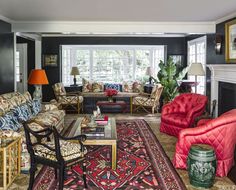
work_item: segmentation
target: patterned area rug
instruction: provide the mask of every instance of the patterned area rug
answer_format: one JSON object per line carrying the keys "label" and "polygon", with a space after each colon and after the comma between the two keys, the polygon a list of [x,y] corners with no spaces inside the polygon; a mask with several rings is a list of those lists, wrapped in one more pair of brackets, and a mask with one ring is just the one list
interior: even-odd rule
{"label": "patterned area rug", "polygon": [[[175,170],[166,154],[147,123],[143,120],[130,120],[125,121],[117,121],[118,145],[118,152],[117,169],[113,171],[110,165],[110,159],[111,151],[109,146],[94,146],[88,147],[89,151],[87,155],[87,178],[89,189],[102,189],[106,190],[121,189],[145,189],[168,190],[179,190],[186,189],[182,181]],[[52,190],[56,189],[56,183],[54,173],[54,169],[47,167],[43,167],[36,179],[34,190]],[[83,189],[83,182],[81,176],[82,171],[80,165],[79,165],[67,172],[67,178],[64,183],[64,189],[67,190]]]}

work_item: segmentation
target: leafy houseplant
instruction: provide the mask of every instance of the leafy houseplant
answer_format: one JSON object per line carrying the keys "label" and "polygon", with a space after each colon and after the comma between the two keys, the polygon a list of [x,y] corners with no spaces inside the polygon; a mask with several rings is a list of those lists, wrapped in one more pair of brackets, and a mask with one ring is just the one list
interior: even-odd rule
{"label": "leafy houseplant", "polygon": [[172,100],[179,94],[178,89],[179,86],[178,81],[183,79],[187,73],[189,69],[189,66],[186,67],[182,69],[183,70],[177,68],[176,64],[174,63],[172,58],[168,58],[166,65],[163,61],[160,61],[159,68],[160,66],[160,69],[157,75],[158,79],[159,80],[155,80],[159,83],[164,87],[162,94],[164,103],[170,102]]}

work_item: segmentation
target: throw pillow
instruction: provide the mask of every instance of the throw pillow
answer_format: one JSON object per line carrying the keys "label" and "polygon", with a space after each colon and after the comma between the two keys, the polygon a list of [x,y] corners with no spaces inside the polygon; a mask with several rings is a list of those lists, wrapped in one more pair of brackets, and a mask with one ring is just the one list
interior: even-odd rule
{"label": "throw pillow", "polygon": [[32,99],[31,95],[28,91],[23,94],[23,95],[27,102],[31,101]]}
{"label": "throw pillow", "polygon": [[92,83],[91,83],[87,80],[83,78],[82,81],[83,86],[82,91],[83,92],[92,92]]}
{"label": "throw pillow", "polygon": [[121,86],[120,84],[114,83],[107,83],[103,86],[105,86],[105,90],[108,89],[114,89],[118,91],[122,91]]}
{"label": "throw pillow", "polygon": [[101,83],[97,82],[94,82],[92,85],[92,91],[95,92],[103,92],[104,90],[104,86],[102,82]]}
{"label": "throw pillow", "polygon": [[135,83],[134,81],[132,88],[133,88],[133,92],[137,93],[141,93],[144,92],[144,87],[141,83],[136,81]]}
{"label": "throw pillow", "polygon": [[35,116],[40,112],[41,112],[42,108],[42,105],[40,100],[36,99],[33,100],[28,103],[28,104],[31,110],[32,115]]}
{"label": "throw pillow", "polygon": [[32,118],[32,113],[30,107],[26,104],[21,104],[23,105],[19,106],[12,110],[12,111],[14,115],[18,120],[20,122],[25,122]]}
{"label": "throw pillow", "polygon": [[18,122],[18,120],[17,119],[12,112],[8,112],[8,113],[1,117],[0,118],[0,130],[11,130],[16,131],[23,126]]}
{"label": "throw pillow", "polygon": [[123,93],[124,92],[133,92],[132,85],[132,83],[126,82],[124,82],[122,86]]}
{"label": "throw pillow", "polygon": [[10,111],[11,108],[13,108],[12,104],[7,100],[1,96],[0,97],[0,116],[5,114],[6,112]]}

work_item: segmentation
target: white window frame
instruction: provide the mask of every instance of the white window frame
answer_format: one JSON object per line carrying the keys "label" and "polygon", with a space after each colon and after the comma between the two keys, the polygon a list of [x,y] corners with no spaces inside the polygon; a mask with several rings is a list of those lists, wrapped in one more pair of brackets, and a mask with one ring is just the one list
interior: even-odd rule
{"label": "white window frame", "polygon": [[[188,55],[187,58],[187,63],[188,65],[192,64],[190,62],[190,47],[191,45],[195,45],[195,61],[194,61],[195,63],[198,62],[197,59],[197,44],[202,43],[206,44],[205,45],[204,61],[204,63],[202,63],[203,67],[203,68],[206,74],[206,59],[207,43],[207,37],[205,36],[201,37],[200,37],[193,40],[188,41],[187,54]],[[205,96],[206,92],[206,76],[203,77],[205,77],[204,88],[204,93],[203,93]]]}
{"label": "white window frame", "polygon": [[[94,50],[126,50],[133,51],[133,56],[134,56],[132,60],[133,62],[133,79],[131,80],[135,80],[136,66],[136,50],[150,50],[150,66],[157,72],[153,75],[155,78],[159,67],[156,65],[154,65],[154,61],[156,60],[156,53],[155,53],[160,47],[164,47],[164,61],[166,60],[167,50],[167,46],[165,45],[61,45],[61,46],[62,53],[63,49],[85,50],[89,50],[89,55],[90,62],[89,67],[90,71],[89,76],[89,80],[93,80],[92,72],[93,68],[93,61],[94,63],[93,57],[94,59],[93,54]],[[72,61],[76,60],[75,55],[76,54],[71,53],[70,56],[70,60]],[[61,77],[62,81],[65,85],[69,85],[70,84],[66,84],[64,80],[63,82],[63,71],[60,73],[62,73]],[[71,66],[73,66],[77,63],[72,63]],[[61,64],[62,66],[63,68],[63,64]]]}

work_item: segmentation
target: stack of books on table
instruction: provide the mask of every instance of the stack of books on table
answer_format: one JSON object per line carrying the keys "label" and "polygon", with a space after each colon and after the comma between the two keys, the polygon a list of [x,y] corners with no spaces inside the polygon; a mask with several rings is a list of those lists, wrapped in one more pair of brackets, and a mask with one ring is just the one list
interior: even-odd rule
{"label": "stack of books on table", "polygon": [[95,123],[96,121],[97,125],[107,125],[108,123],[108,116],[104,115],[106,116],[100,116],[102,117],[95,118]]}
{"label": "stack of books on table", "polygon": [[104,127],[85,127],[81,128],[81,133],[89,137],[104,136],[105,136],[105,132]]}

